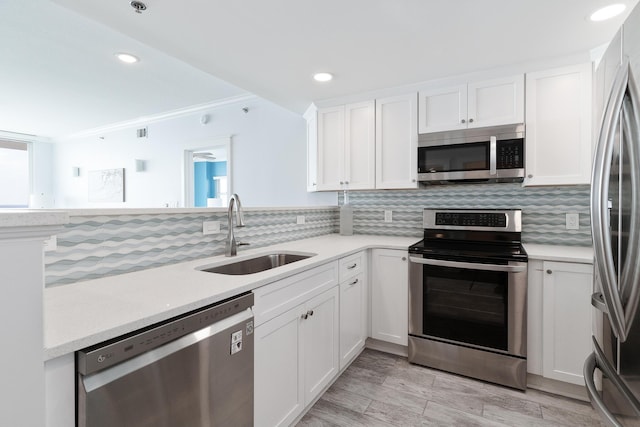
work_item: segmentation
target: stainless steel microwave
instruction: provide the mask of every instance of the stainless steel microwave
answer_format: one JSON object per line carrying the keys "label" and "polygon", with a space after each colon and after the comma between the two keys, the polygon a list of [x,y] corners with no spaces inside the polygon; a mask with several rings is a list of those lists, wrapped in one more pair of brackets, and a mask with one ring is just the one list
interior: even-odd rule
{"label": "stainless steel microwave", "polygon": [[423,184],[443,184],[461,182],[521,182],[524,178],[524,165],[525,147],[524,128],[523,124],[459,130],[424,134],[419,136],[418,147],[418,180]]}

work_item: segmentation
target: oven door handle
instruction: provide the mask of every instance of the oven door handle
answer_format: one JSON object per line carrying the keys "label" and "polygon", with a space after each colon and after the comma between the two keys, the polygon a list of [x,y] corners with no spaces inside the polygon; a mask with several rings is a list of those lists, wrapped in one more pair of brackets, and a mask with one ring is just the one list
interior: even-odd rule
{"label": "oven door handle", "polygon": [[447,267],[477,270],[482,270],[515,273],[526,271],[526,265],[520,265],[516,266],[512,265],[490,264],[452,261],[435,259],[427,259],[410,256],[409,260],[414,263],[427,265]]}

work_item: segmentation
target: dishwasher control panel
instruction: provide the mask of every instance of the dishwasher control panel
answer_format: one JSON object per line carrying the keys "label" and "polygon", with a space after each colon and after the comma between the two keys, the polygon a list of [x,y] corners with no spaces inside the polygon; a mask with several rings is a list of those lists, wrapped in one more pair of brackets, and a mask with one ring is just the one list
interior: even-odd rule
{"label": "dishwasher control panel", "polygon": [[[253,293],[249,292],[214,304],[210,306],[186,314],[103,343],[76,352],[76,359],[77,371],[83,375],[91,374],[146,352],[184,336],[212,325],[219,321],[251,308],[254,302]],[[247,326],[246,331],[240,331],[235,343],[232,338],[231,349],[234,354],[234,344],[238,348],[235,352],[239,351],[242,347],[242,333],[249,334],[253,332],[253,322]]]}

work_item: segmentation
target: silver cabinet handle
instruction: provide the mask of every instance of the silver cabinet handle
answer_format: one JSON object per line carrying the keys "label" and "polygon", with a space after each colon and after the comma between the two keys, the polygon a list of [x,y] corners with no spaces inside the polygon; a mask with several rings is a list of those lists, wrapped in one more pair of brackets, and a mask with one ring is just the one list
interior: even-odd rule
{"label": "silver cabinet handle", "polygon": [[462,124],[466,123],[466,121],[467,120],[463,119],[461,121]]}
{"label": "silver cabinet handle", "polygon": [[519,266],[495,264],[486,264],[480,263],[462,262],[442,260],[421,258],[410,256],[409,260],[414,263],[427,265],[449,267],[476,270],[485,270],[492,271],[509,272],[514,273],[526,271],[526,266]]}
{"label": "silver cabinet handle", "polygon": [[314,312],[313,310],[310,310],[306,313],[310,316],[313,316]]}
{"label": "silver cabinet handle", "polygon": [[308,319],[309,316],[308,313],[305,313],[301,315],[301,318],[305,320]]}
{"label": "silver cabinet handle", "polygon": [[406,261],[407,258],[406,257],[402,257],[401,259],[402,261]]}
{"label": "silver cabinet handle", "polygon": [[546,272],[548,274],[552,274],[552,270],[551,269],[547,269]]}
{"label": "silver cabinet handle", "polygon": [[530,174],[527,176],[529,179],[533,178],[533,176],[534,175]]}
{"label": "silver cabinet handle", "polygon": [[349,266],[347,266],[347,270],[348,269],[350,270],[355,268],[357,267],[357,263],[355,263]]}
{"label": "silver cabinet handle", "polygon": [[353,282],[349,283],[349,286],[352,286],[358,283],[359,281],[359,279],[355,279]]}
{"label": "silver cabinet handle", "polygon": [[600,292],[592,294],[591,298],[591,302],[592,306],[593,306],[604,313],[608,312],[607,311],[607,308],[602,295]]}
{"label": "silver cabinet handle", "polygon": [[[496,175],[497,171],[497,139],[495,136],[491,136],[490,139],[490,145],[489,174],[492,175]],[[469,121],[472,122],[472,119]]]}
{"label": "silver cabinet handle", "polygon": [[473,123],[474,121],[473,117],[472,119],[471,117],[469,120],[469,123]]}

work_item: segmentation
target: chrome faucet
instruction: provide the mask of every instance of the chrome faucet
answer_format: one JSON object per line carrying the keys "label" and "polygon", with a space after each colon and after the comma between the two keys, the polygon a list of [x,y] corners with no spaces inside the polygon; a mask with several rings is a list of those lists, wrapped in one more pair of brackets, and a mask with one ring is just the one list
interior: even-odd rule
{"label": "chrome faucet", "polygon": [[229,200],[228,213],[228,234],[225,247],[225,256],[229,257],[237,255],[237,246],[248,245],[248,243],[237,243],[233,231],[233,208],[237,203],[236,212],[236,227],[244,227],[244,224],[242,208],[239,196],[234,193]]}

